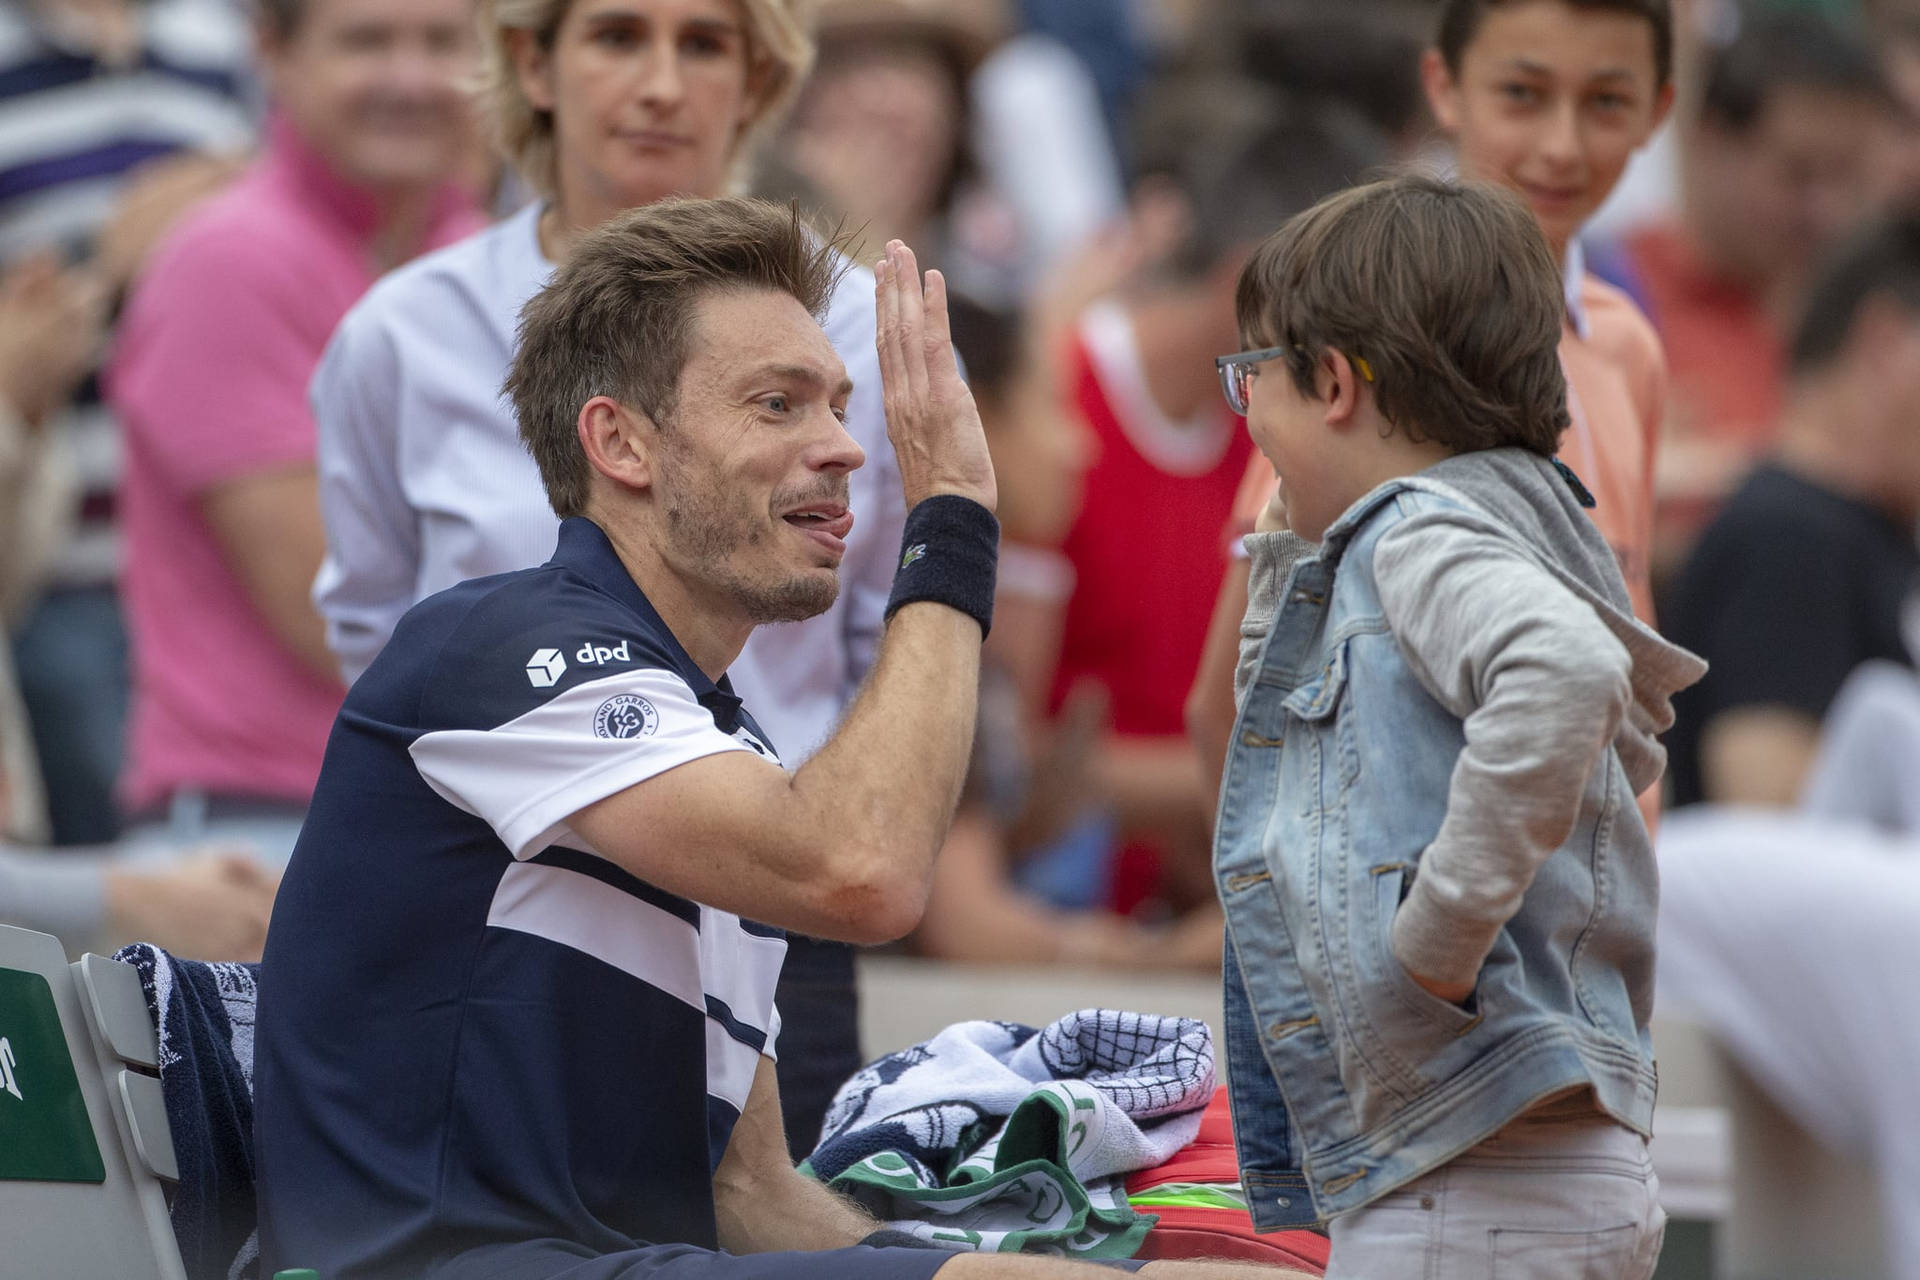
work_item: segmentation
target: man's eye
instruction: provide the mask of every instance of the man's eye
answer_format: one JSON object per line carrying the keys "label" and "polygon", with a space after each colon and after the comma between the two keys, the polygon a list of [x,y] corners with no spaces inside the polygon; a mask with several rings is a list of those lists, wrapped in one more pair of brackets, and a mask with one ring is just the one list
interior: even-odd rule
{"label": "man's eye", "polygon": [[771,412],[777,414],[786,414],[792,406],[788,397],[780,394],[765,397],[761,403]]}
{"label": "man's eye", "polygon": [[847,409],[843,406],[833,407],[831,411],[838,422],[844,424],[847,416]]}
{"label": "man's eye", "polygon": [[1534,86],[1513,82],[1500,86],[1500,93],[1510,101],[1518,105],[1533,105],[1540,100],[1541,94]]}

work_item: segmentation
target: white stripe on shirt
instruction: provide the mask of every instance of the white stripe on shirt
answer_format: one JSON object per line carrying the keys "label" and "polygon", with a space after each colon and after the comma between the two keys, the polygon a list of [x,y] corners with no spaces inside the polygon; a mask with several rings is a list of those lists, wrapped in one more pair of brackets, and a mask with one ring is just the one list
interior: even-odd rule
{"label": "white stripe on shirt", "polygon": [[[767,1021],[766,1054],[771,1058],[779,1021],[771,1003],[786,943],[745,933],[733,915],[702,906],[699,930],[672,913],[595,878],[568,869],[537,863],[515,862],[502,874],[486,924],[546,939],[604,962],[701,1012],[705,1020],[707,1092],[743,1109],[762,1053],[736,1037],[707,1011],[707,994],[726,1004],[736,1020],[757,1030]],[[730,957],[719,968],[704,968],[708,956]]]}
{"label": "white stripe on shirt", "polygon": [[82,153],[122,140],[143,139],[192,148],[240,148],[250,144],[254,131],[242,103],[215,90],[162,71],[149,71],[102,80],[90,79],[0,103],[0,168]]}
{"label": "white stripe on shirt", "polygon": [[[533,857],[567,833],[565,819],[592,803],[695,759],[730,750],[750,750],[746,743],[721,732],[681,678],[664,668],[638,667],[576,686],[492,730],[440,730],[421,735],[409,749],[422,778],[441,796],[464,811],[485,819],[517,859]],[[657,716],[656,726],[644,735],[625,739],[597,736],[595,722],[601,708],[622,695],[645,699]]]}

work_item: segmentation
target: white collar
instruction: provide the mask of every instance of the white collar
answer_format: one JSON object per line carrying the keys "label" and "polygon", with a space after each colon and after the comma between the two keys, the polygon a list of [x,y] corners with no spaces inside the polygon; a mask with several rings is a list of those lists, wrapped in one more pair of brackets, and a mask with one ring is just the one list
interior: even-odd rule
{"label": "white collar", "polygon": [[1126,438],[1151,464],[1171,475],[1191,477],[1205,474],[1219,466],[1231,446],[1238,421],[1209,404],[1186,423],[1174,422],[1162,411],[1147,387],[1133,321],[1123,305],[1113,298],[1103,298],[1083,311],[1078,330],[1099,382]]}
{"label": "white collar", "polygon": [[1586,270],[1584,247],[1579,237],[1571,239],[1566,250],[1563,274],[1563,290],[1567,315],[1577,335],[1584,340],[1590,338],[1590,319],[1582,299]]}

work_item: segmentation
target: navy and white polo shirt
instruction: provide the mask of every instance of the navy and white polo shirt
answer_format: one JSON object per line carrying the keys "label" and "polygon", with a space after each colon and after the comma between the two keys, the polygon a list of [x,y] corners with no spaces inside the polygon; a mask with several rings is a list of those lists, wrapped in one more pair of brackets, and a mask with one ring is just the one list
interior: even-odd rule
{"label": "navy and white polo shirt", "polygon": [[721,751],[774,752],[726,685],[708,680],[674,639],[594,523],[565,521],[553,560],[538,569],[468,582],[420,603],[350,693],[332,733],[313,804],[278,898],[266,953],[257,1048],[256,1143],[265,1270],[312,1266],[330,1279],[421,1274],[465,1251],[510,1241],[557,1240],[598,1255],[666,1241],[715,1247],[711,1181],[763,1055],[772,1056],[779,1025],[773,998],[786,943],[781,932],[659,890],[598,855],[565,821],[584,806],[678,765]]}

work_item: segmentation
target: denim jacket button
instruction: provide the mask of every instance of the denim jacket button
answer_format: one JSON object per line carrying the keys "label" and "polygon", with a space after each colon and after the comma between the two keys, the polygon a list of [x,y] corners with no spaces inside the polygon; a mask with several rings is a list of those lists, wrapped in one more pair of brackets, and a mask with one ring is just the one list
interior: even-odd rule
{"label": "denim jacket button", "polygon": [[1291,1202],[1290,1197],[1284,1196],[1279,1196],[1274,1199],[1277,1207],[1284,1209],[1290,1207]]}

